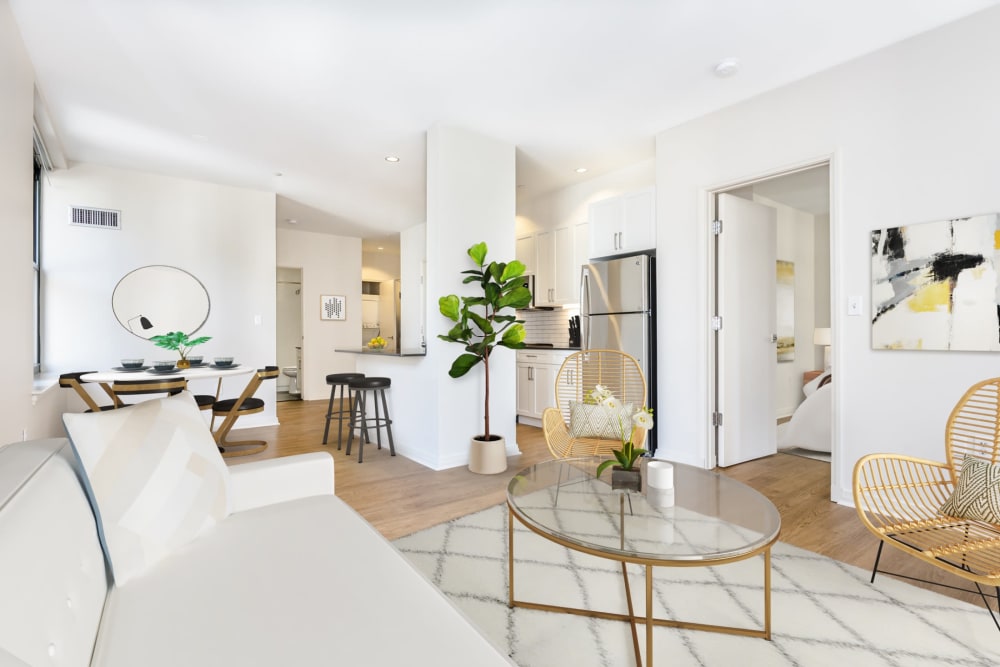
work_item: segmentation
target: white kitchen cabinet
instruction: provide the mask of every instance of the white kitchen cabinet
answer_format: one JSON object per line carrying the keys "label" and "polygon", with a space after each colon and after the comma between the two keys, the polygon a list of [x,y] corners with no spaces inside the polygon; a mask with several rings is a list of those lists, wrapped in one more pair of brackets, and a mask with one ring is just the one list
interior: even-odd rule
{"label": "white kitchen cabinet", "polygon": [[526,267],[525,274],[535,274],[537,269],[537,247],[535,235],[528,235],[516,238],[515,257],[518,261],[522,262]]}
{"label": "white kitchen cabinet", "polygon": [[540,426],[542,414],[547,407],[555,407],[555,379],[564,360],[573,351],[567,350],[555,350],[551,351],[530,349],[517,351],[517,412],[520,422]]}
{"label": "white kitchen cabinet", "polygon": [[578,295],[581,276],[580,267],[589,263],[590,254],[589,235],[589,224],[586,222],[576,224],[574,234],[574,278],[573,289]]}
{"label": "white kitchen cabinet", "polygon": [[537,267],[535,283],[535,306],[560,306],[578,302],[577,283],[580,265],[576,257],[576,228],[569,225],[552,230],[538,232],[535,236],[537,255]]}
{"label": "white kitchen cabinet", "polygon": [[655,249],[656,240],[655,231],[655,189],[651,187],[637,191],[595,202],[589,205],[589,216],[590,258],[596,258],[619,255]]}
{"label": "white kitchen cabinet", "polygon": [[579,272],[579,264],[575,264],[575,244],[574,237],[575,229],[569,226],[555,229],[554,267],[555,277],[553,285],[553,291],[554,301],[561,304],[574,303],[579,303],[575,288],[576,276]]}

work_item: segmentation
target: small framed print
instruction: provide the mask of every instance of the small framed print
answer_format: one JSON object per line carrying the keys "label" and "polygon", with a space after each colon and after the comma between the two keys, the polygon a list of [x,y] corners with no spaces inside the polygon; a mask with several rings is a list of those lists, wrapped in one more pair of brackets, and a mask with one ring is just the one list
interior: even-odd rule
{"label": "small framed print", "polygon": [[321,320],[346,320],[346,299],[344,296],[330,295],[323,295],[321,298]]}

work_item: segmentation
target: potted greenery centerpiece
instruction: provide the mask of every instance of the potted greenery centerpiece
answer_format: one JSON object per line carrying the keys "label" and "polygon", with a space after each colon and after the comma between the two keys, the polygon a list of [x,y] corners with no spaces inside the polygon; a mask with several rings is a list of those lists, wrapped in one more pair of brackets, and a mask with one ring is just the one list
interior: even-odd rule
{"label": "potted greenery centerpiece", "polygon": [[[602,462],[597,469],[596,474],[598,478],[607,467],[612,467],[612,489],[619,490],[641,491],[641,479],[639,469],[635,468],[635,464],[639,457],[646,453],[645,449],[635,446],[634,441],[637,429],[650,430],[653,426],[652,408],[643,407],[633,410],[622,405],[620,401],[614,397],[611,391],[602,385],[597,385],[588,398],[594,403],[604,406],[611,414],[611,418],[617,420],[619,433],[622,444],[622,449],[611,451],[615,458]],[[624,423],[628,420],[628,430]]]}
{"label": "potted greenery centerpiece", "polygon": [[531,293],[523,284],[522,276],[525,270],[524,264],[516,260],[506,263],[486,262],[487,246],[483,241],[468,248],[468,254],[478,268],[464,271],[463,284],[477,283],[481,292],[474,296],[447,295],[439,299],[439,311],[455,324],[447,334],[437,336],[443,340],[463,345],[465,350],[451,365],[449,375],[454,378],[462,377],[478,364],[483,363],[485,384],[484,433],[472,438],[469,467],[474,473],[491,474],[503,472],[507,468],[505,438],[490,432],[490,355],[495,347],[502,346],[512,349],[522,349],[525,335],[523,324],[515,315],[503,311],[526,307],[530,303]]}
{"label": "potted greenery centerpiece", "polygon": [[212,339],[208,336],[202,336],[191,340],[188,335],[180,331],[176,331],[161,335],[153,336],[149,340],[159,347],[172,350],[178,351],[180,359],[177,363],[177,367],[183,369],[190,367],[190,362],[187,357],[193,347],[204,343]]}

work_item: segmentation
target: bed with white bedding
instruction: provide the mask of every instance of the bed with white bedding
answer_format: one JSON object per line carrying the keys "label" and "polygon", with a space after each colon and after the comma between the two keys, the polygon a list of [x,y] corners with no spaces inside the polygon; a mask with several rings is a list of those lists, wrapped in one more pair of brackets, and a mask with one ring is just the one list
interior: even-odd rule
{"label": "bed with white bedding", "polygon": [[831,449],[832,395],[832,374],[827,371],[804,386],[805,399],[796,409],[789,421],[778,426],[777,447],[779,451],[798,448],[812,451],[829,453]]}

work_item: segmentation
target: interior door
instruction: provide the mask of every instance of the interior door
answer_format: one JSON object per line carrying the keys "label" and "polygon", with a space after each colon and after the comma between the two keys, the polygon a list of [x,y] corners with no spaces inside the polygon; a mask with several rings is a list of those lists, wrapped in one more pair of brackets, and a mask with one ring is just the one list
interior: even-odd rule
{"label": "interior door", "polygon": [[721,413],[721,424],[716,428],[718,466],[728,466],[776,453],[775,373],[776,365],[776,212],[773,208],[731,195],[719,194],[717,200],[717,218],[722,221],[722,232],[718,236],[716,269],[717,311],[722,325],[717,337],[717,412]]}

